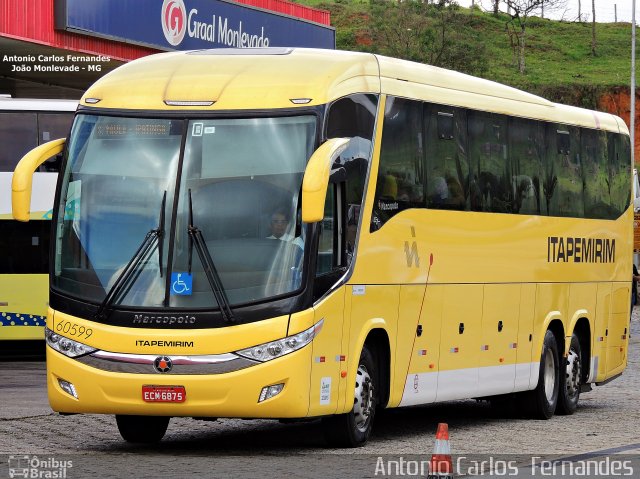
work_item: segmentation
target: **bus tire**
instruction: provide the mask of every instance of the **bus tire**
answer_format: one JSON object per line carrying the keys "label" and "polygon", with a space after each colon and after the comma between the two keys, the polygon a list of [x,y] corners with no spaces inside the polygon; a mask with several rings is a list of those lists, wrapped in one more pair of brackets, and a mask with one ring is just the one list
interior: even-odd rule
{"label": "bus tire", "polygon": [[329,445],[336,447],[360,447],[366,443],[371,433],[376,410],[379,385],[375,359],[369,349],[365,346],[362,351],[359,361],[354,390],[353,407],[349,413],[325,417],[322,421],[324,435]]}
{"label": "bus tire", "polygon": [[559,355],[557,342],[553,333],[547,329],[544,338],[539,369],[538,383],[535,389],[526,394],[527,404],[527,411],[532,418],[541,419],[550,419],[554,414],[557,406],[560,386],[559,363]]}
{"label": "bus tire", "polygon": [[171,417],[159,416],[118,415],[116,415],[116,421],[120,434],[125,441],[133,443],[145,443],[147,444],[159,442],[165,435]]}
{"label": "bus tire", "polygon": [[582,377],[581,348],[579,339],[575,333],[573,333],[567,358],[562,361],[565,367],[561,369],[560,386],[557,413],[564,415],[572,415],[577,409],[582,383]]}

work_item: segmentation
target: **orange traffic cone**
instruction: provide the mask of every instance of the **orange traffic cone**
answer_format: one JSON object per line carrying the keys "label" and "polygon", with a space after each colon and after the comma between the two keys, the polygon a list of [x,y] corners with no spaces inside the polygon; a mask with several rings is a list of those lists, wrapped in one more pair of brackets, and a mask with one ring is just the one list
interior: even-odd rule
{"label": "orange traffic cone", "polygon": [[453,470],[451,454],[449,441],[448,426],[446,423],[439,423],[436,435],[436,441],[430,464],[429,479],[438,479],[453,478]]}

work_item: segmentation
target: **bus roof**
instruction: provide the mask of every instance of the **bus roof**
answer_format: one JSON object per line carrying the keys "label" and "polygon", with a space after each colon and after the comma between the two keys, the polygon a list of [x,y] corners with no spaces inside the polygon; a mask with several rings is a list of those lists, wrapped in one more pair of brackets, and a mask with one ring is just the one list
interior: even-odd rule
{"label": "bus roof", "polygon": [[76,110],[78,105],[78,100],[50,99],[35,99],[13,98],[0,97],[0,111],[37,111],[54,112],[58,111],[63,112],[72,112]]}
{"label": "bus roof", "polygon": [[[280,109],[324,104],[351,93],[381,93],[485,111],[626,133],[613,115],[553,103],[543,98],[502,84],[441,68],[367,53],[297,48],[265,48],[261,49],[223,49],[162,53],[141,58],[118,68],[97,81],[83,96],[82,104],[101,108],[174,111],[178,110],[207,111]],[[186,102],[213,102],[205,106],[193,106]],[[164,101],[181,102],[183,106],[168,106]],[[100,100],[97,104],[86,103],[87,98]]]}

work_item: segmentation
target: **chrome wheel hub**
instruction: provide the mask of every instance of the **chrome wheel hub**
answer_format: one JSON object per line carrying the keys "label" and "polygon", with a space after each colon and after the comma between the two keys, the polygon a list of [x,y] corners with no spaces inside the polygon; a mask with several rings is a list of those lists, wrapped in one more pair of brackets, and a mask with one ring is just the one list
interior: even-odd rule
{"label": "chrome wheel hub", "polygon": [[547,349],[544,359],[544,377],[545,393],[547,401],[550,402],[553,400],[555,386],[556,376],[556,370],[555,361],[551,350]]}
{"label": "chrome wheel hub", "polygon": [[580,359],[573,347],[569,352],[566,363],[566,391],[568,398],[575,398],[579,392],[581,383],[581,366]]}
{"label": "chrome wheel hub", "polygon": [[364,365],[360,365],[357,372],[355,389],[354,394],[354,404],[353,413],[354,411],[355,424],[359,431],[363,432],[367,430],[370,421],[372,410],[374,406],[374,388],[369,373]]}

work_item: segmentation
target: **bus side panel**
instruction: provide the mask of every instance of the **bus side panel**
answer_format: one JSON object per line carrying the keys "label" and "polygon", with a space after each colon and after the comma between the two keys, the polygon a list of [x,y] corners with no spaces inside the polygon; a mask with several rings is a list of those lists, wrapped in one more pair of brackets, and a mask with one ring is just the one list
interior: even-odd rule
{"label": "bus side panel", "polygon": [[478,363],[480,348],[483,293],[483,285],[462,284],[446,285],[444,292],[441,337],[437,401],[475,397],[478,391]]}
{"label": "bus side panel", "polygon": [[482,324],[482,339],[479,349],[478,396],[483,396],[508,393],[513,392],[516,368],[518,324],[519,318],[520,284],[486,284],[484,288],[484,292]]}
{"label": "bus side panel", "polygon": [[0,278],[0,339],[44,339],[44,332],[42,328],[45,324],[48,299],[48,274],[2,274]]}
{"label": "bus side panel", "polygon": [[[347,288],[346,295],[351,294],[351,302],[349,322],[349,345],[346,357],[348,368],[345,395],[346,400],[342,408],[338,413],[351,411],[353,405],[353,385],[355,385],[358,362],[367,336],[372,329],[384,329],[388,335],[390,343],[389,347],[396,343],[400,286],[366,285],[353,285]],[[390,369],[391,373],[390,384],[394,382],[394,357],[392,353]]]}
{"label": "bus side panel", "polygon": [[624,370],[627,360],[627,347],[629,331],[630,309],[630,288],[631,282],[627,283],[613,283],[612,288],[612,300],[613,298],[612,312],[608,329],[607,366],[607,373],[606,377],[610,377],[620,373]]}
{"label": "bus side panel", "polygon": [[313,341],[312,345],[313,349],[310,384],[310,406],[309,415],[314,416],[334,414],[338,407],[341,378],[340,373],[342,369],[346,370],[346,358],[342,349],[343,323],[345,291],[348,288],[343,286],[332,293],[314,308],[314,323],[324,319],[322,329],[317,337]]}
{"label": "bus side panel", "polygon": [[592,349],[590,370],[590,374],[587,382],[603,381],[607,373],[607,345],[609,341],[608,334],[608,329],[611,313],[611,299],[612,283],[599,283],[597,289],[596,312],[595,323],[592,341]]}
{"label": "bus side panel", "polygon": [[[558,283],[540,283],[537,285],[536,298],[536,310],[533,337],[533,348],[532,353],[533,361],[539,364],[542,351],[542,346],[545,334],[551,322],[558,320],[562,322],[563,329],[566,333],[567,321],[567,311],[570,287],[570,284]],[[534,374],[531,379],[534,389],[538,382],[538,376],[539,368],[534,368]],[[559,353],[563,355],[564,344],[558,344]]]}
{"label": "bus side panel", "polygon": [[[397,339],[395,351],[396,359],[395,375],[396,379],[392,388],[390,406],[406,406],[434,402],[436,398],[441,329],[441,318],[443,306],[443,294],[444,286],[438,285],[428,285],[426,292],[423,285],[414,286],[410,285],[403,285],[400,292],[400,310]],[[420,325],[422,329],[421,335],[417,337],[417,329]],[[416,320],[420,314],[420,322]]]}
{"label": "bus side panel", "polygon": [[568,318],[571,322],[565,332],[567,337],[567,347],[570,342],[570,338],[575,327],[575,323],[582,317],[586,317],[589,321],[591,332],[594,328],[593,320],[595,316],[596,306],[596,300],[598,285],[594,283],[578,283],[571,285],[571,291],[569,301],[568,314]]}
{"label": "bus side panel", "polygon": [[533,358],[532,344],[534,329],[534,320],[535,308],[536,288],[536,284],[521,284],[520,306],[517,342],[517,353],[516,376],[514,386],[514,391],[522,391],[530,389],[536,386],[530,384],[532,373],[532,369],[538,368],[538,358]]}
{"label": "bus side panel", "polygon": [[[565,331],[565,353],[569,350],[572,335],[575,329],[576,323],[582,318],[586,318],[589,323],[590,340],[594,337],[598,284],[594,283],[578,283],[572,284],[568,310],[568,316],[570,323]],[[583,364],[583,373],[586,367],[590,369],[591,365]],[[583,345],[583,354],[585,353]]]}

